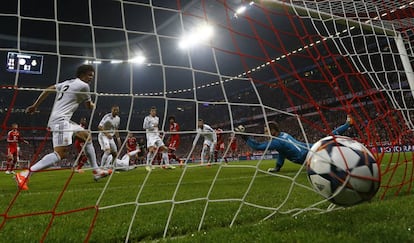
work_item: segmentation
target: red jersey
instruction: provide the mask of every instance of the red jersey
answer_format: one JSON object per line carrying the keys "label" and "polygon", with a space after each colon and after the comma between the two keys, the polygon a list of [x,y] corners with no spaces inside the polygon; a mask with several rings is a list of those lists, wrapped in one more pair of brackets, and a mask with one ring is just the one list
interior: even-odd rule
{"label": "red jersey", "polygon": [[19,142],[23,141],[23,138],[21,138],[20,133],[18,130],[12,129],[14,130],[9,131],[7,137],[8,147],[11,148],[16,148],[17,150],[18,144]]}
{"label": "red jersey", "polygon": [[178,147],[180,143],[180,137],[178,133],[175,132],[179,132],[180,128],[178,123],[174,122],[175,123],[170,124],[170,129],[169,131],[171,132],[169,141],[169,145],[168,148],[172,150],[176,150]]}
{"label": "red jersey", "polygon": [[134,137],[128,137],[127,142],[126,140],[128,151],[128,152],[133,151],[137,149],[137,139]]}

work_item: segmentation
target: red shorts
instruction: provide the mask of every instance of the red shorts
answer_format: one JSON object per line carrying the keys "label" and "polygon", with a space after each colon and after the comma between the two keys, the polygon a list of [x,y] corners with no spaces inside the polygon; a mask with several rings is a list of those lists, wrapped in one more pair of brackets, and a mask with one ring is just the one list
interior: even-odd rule
{"label": "red shorts", "polygon": [[180,140],[178,139],[172,139],[169,144],[168,149],[173,150],[177,150],[178,147],[180,143]]}
{"label": "red shorts", "polygon": [[78,153],[81,152],[82,148],[84,145],[84,141],[78,140],[80,139],[75,139],[74,145],[78,152]]}
{"label": "red shorts", "polygon": [[237,145],[233,145],[233,143],[230,148],[231,148],[231,151],[236,151],[237,149]]}
{"label": "red shorts", "polygon": [[18,152],[17,146],[8,146],[7,149],[7,155],[13,155],[17,156]]}
{"label": "red shorts", "polygon": [[134,151],[138,148],[136,147],[132,147],[128,149],[127,150],[128,153],[132,151]]}
{"label": "red shorts", "polygon": [[215,149],[218,151],[224,151],[225,150],[225,146],[224,142],[219,142],[221,143],[217,143]]}

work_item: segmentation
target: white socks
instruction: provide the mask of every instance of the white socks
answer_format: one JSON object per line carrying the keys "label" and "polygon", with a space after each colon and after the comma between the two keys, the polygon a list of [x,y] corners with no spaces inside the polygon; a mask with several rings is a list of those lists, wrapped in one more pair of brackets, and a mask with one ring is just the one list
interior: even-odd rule
{"label": "white socks", "polygon": [[30,167],[30,171],[33,172],[39,171],[47,168],[60,161],[61,159],[59,155],[55,152],[53,152],[46,155],[39,161],[37,163]]}
{"label": "white socks", "polygon": [[98,169],[98,167],[96,159],[96,153],[92,143],[87,141],[84,150],[84,151],[88,159],[91,164],[91,165],[94,170]]}

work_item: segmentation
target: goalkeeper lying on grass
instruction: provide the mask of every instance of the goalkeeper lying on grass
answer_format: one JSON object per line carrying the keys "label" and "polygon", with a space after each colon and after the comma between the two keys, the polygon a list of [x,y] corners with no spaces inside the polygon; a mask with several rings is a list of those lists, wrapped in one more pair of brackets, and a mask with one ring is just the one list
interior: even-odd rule
{"label": "goalkeeper lying on grass", "polygon": [[[270,136],[271,136],[271,140],[267,142],[259,142],[252,138],[246,135],[242,135],[242,137],[246,142],[248,146],[255,150],[275,150],[279,152],[278,157],[276,161],[276,166],[273,168],[269,168],[268,171],[274,173],[279,172],[283,165],[286,158],[287,159],[298,164],[303,164],[306,158],[308,152],[308,148],[312,147],[313,144],[308,144],[297,140],[289,134],[285,132],[281,132],[279,126],[277,122],[272,121],[264,126],[264,134]],[[340,135],[344,133],[348,128],[354,124],[353,118],[349,114],[345,123],[334,130],[332,132],[333,135]],[[234,131],[242,133],[246,131],[245,130],[244,126],[240,125]]]}

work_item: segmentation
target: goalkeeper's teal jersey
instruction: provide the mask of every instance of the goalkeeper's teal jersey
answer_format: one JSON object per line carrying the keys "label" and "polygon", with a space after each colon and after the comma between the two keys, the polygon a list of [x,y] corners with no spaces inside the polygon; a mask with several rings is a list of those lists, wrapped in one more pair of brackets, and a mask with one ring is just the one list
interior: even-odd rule
{"label": "goalkeeper's teal jersey", "polygon": [[266,150],[266,148],[269,150],[276,150],[279,152],[278,165],[282,165],[285,158],[295,163],[301,164],[304,163],[306,156],[308,152],[308,145],[310,149],[313,144],[308,144],[298,141],[289,134],[282,131],[277,137],[267,142],[258,142],[252,138],[248,138],[247,143],[250,147],[256,150]]}
{"label": "goalkeeper's teal jersey", "polygon": [[[248,138],[246,142],[252,148],[256,150],[278,150],[279,154],[277,161],[277,166],[281,167],[284,163],[284,160],[287,159],[295,163],[300,164],[304,163],[309,150],[313,144],[309,144],[298,141],[289,134],[282,131],[277,137],[267,142],[258,142],[252,138]],[[332,132],[333,135],[340,135],[346,131],[351,125],[347,122],[340,126],[333,131]]]}

